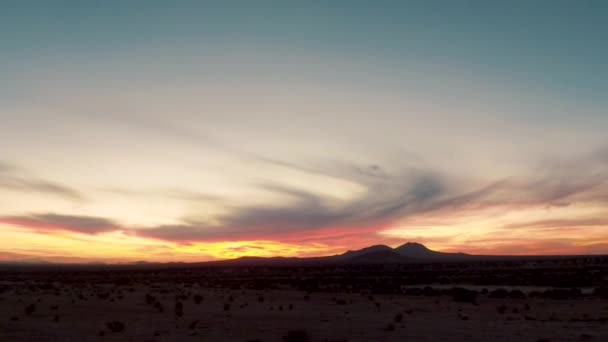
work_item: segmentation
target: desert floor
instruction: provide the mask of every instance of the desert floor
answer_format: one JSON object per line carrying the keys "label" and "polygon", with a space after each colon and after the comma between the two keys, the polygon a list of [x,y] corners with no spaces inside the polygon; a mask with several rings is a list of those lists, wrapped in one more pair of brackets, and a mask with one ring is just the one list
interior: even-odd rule
{"label": "desert floor", "polygon": [[[307,293],[290,290],[235,290],[202,288],[195,285],[145,284],[124,286],[108,285],[63,284],[48,290],[15,284],[6,284],[5,290],[0,296],[0,341],[291,341],[299,341],[295,333],[290,340],[286,338],[290,330],[304,330],[310,341],[583,341],[608,341],[608,300],[595,298],[568,300],[555,300],[538,298],[518,299],[497,299],[480,296],[477,305],[457,302],[448,296],[432,297],[327,293]],[[112,332],[108,324],[114,320],[124,324],[124,330]],[[195,301],[196,295],[201,296],[199,305]]]}

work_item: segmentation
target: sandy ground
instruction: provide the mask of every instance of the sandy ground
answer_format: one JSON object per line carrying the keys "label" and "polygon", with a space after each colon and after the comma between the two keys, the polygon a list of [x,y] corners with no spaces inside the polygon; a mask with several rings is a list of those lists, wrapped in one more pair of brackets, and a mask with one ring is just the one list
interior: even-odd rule
{"label": "sandy ground", "polygon": [[[284,341],[288,330],[304,330],[312,341],[552,341],[608,341],[608,300],[589,298],[577,300],[523,299],[494,299],[480,296],[477,305],[455,302],[449,297],[433,297],[316,293],[310,294],[289,290],[274,290],[266,291],[211,289],[165,284],[119,286],[109,285],[62,285],[50,290],[30,289],[13,285],[0,296],[0,341]],[[124,331],[112,332],[106,324],[113,321],[124,323]],[[176,313],[176,302],[181,302],[183,307],[181,318]],[[204,298],[196,305],[194,298],[198,294]],[[26,306],[35,305],[31,313],[26,313]],[[153,296],[150,303],[146,303],[146,295]],[[163,309],[162,313],[154,304],[158,302]],[[498,308],[506,306],[502,314]]]}

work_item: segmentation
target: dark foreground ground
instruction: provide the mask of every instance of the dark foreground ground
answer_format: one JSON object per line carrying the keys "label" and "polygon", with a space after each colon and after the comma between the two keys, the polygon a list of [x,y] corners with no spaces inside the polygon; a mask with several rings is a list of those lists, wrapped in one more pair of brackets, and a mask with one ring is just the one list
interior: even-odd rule
{"label": "dark foreground ground", "polygon": [[0,272],[0,341],[348,341],[608,341],[608,265],[603,257],[536,261],[516,261],[437,264],[263,267],[223,267],[176,265],[49,267],[5,267]]}

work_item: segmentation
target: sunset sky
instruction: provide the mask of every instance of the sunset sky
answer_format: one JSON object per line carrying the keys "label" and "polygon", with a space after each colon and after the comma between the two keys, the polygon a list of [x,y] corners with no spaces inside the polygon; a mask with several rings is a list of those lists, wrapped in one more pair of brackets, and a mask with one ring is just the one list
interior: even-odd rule
{"label": "sunset sky", "polygon": [[310,256],[334,254],[375,244],[394,246],[414,240],[436,250],[488,254],[608,254],[608,1],[593,1],[58,1],[3,1],[0,5],[0,261],[45,260],[58,262],[199,261],[245,256]]}

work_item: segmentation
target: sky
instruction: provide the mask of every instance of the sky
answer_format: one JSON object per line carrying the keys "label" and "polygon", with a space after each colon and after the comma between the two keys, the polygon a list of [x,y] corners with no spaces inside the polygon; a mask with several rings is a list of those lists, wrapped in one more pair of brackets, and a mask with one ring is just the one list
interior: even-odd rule
{"label": "sky", "polygon": [[608,62],[608,3],[604,1],[432,1],[8,1],[0,5],[0,261],[43,260],[58,262],[202,261],[248,256],[308,256],[329,255],[377,244],[396,246],[414,240],[436,250],[488,254],[608,254]]}

